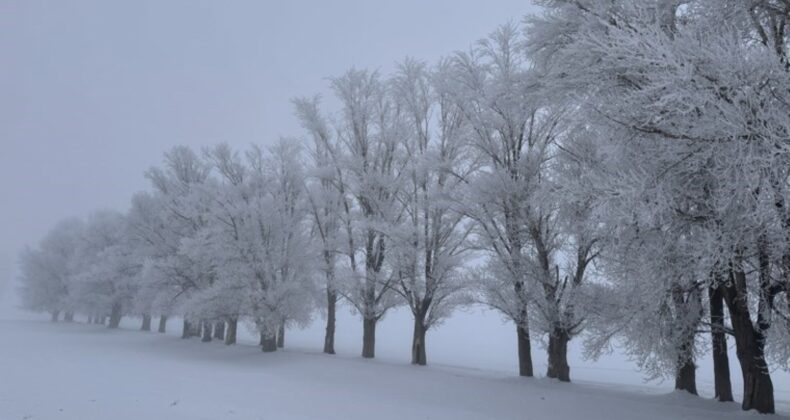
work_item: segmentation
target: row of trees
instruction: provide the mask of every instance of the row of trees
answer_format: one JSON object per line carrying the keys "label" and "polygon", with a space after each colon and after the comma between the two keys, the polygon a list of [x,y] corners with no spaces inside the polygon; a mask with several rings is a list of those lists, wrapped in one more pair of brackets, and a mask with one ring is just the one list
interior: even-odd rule
{"label": "row of trees", "polygon": [[544,342],[548,353],[548,377],[569,381],[568,341],[582,333],[592,358],[619,343],[653,377],[674,376],[676,387],[696,394],[695,369],[699,356],[710,350],[713,358],[717,399],[731,401],[727,337],[734,338],[744,384],[743,409],[774,412],[769,359],[786,369],[790,345],[790,190],[790,68],[787,60],[790,5],[786,0],[658,0],[642,1],[546,0],[543,15],[527,18],[523,26],[505,25],[469,49],[432,64],[403,60],[390,76],[356,68],[330,80],[336,108],[328,112],[318,97],[293,100],[304,138],[284,139],[271,147],[237,151],[224,144],[199,152],[180,146],[166,153],[163,164],[145,173],[153,188],[135,195],[128,213],[104,212],[62,222],[22,257],[23,299],[30,309],[108,317],[115,327],[123,315],[140,315],[147,330],[152,317],[183,317],[183,335],[218,336],[233,344],[238,320],[248,321],[260,334],[263,351],[275,351],[289,325],[305,324],[319,311],[326,318],[325,352],[334,353],[335,311],[341,299],[353,307],[363,320],[362,357],[374,357],[376,325],[393,306],[406,305],[413,315],[412,363],[426,365],[426,334],[460,306],[479,302],[498,310],[516,326],[520,375],[533,376],[531,342]]}

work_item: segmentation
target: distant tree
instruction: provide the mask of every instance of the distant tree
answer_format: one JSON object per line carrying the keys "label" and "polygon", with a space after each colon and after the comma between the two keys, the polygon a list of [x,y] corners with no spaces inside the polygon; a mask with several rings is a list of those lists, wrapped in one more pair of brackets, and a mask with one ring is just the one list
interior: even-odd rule
{"label": "distant tree", "polygon": [[73,300],[79,309],[86,313],[96,313],[109,314],[109,328],[118,328],[122,317],[132,311],[132,302],[136,294],[143,265],[134,252],[129,241],[127,222],[123,214],[112,211],[94,212],[89,216],[77,247],[78,251],[79,273],[74,276],[74,286],[70,289]]}
{"label": "distant tree", "polygon": [[28,309],[36,311],[45,311],[50,313],[53,322],[58,321],[60,313],[74,310],[69,304],[70,289],[73,281],[72,276],[76,273],[78,244],[84,228],[84,224],[80,219],[72,218],[61,221],[50,230],[41,241],[38,247],[25,249],[20,256],[20,277],[21,283],[20,294],[23,306]]}
{"label": "distant tree", "polygon": [[166,214],[162,194],[142,192],[134,195],[131,201],[131,207],[127,215],[128,230],[130,243],[139,260],[143,265],[139,280],[138,289],[132,304],[135,311],[141,313],[159,315],[158,332],[162,333],[166,332],[167,322],[168,317],[173,314],[173,297],[177,295],[175,291],[171,293],[164,290],[174,290],[168,281],[162,277],[162,272],[158,268],[161,262],[177,253],[179,245],[179,237],[173,231],[166,229]]}

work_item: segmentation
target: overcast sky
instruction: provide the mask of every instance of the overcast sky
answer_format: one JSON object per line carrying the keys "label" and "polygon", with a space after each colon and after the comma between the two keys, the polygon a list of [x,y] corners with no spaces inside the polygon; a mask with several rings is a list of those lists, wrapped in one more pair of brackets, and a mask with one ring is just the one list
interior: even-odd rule
{"label": "overcast sky", "polygon": [[202,146],[224,141],[240,147],[300,134],[289,102],[290,98],[326,91],[326,79],[353,66],[388,70],[394,61],[409,56],[428,61],[464,48],[502,23],[521,20],[525,14],[536,11],[526,0],[438,0],[358,1],[350,0],[228,1],[162,0],[138,1],[68,1],[0,0],[0,241],[0,289],[16,276],[17,252],[27,244],[34,245],[53,224],[65,216],[82,216],[98,208],[126,209],[132,193],[148,187],[142,171],[159,162],[162,152],[177,144]]}

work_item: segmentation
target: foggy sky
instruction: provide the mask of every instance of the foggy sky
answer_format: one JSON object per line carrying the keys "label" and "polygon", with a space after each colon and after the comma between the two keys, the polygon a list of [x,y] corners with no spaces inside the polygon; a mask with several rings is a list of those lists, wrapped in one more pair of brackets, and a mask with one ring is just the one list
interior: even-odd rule
{"label": "foggy sky", "polygon": [[159,162],[162,152],[179,143],[199,147],[225,141],[240,148],[300,134],[289,101],[292,97],[326,92],[327,78],[354,66],[389,70],[393,62],[407,56],[432,61],[455,50],[464,49],[502,23],[518,20],[536,9],[524,0],[440,0],[356,1],[352,0],[230,1],[159,0],[139,1],[66,1],[0,0],[0,263],[0,298],[16,274],[17,254],[26,245],[35,245],[51,226],[63,217],[82,216],[101,208],[125,210],[133,193],[148,187],[142,171]]}

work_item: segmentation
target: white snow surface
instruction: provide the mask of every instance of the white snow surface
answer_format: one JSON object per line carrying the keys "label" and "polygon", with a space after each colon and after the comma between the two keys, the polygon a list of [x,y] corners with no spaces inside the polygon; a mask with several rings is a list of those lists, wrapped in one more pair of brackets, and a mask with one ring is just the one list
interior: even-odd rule
{"label": "white snow surface", "polygon": [[[338,356],[320,354],[319,321],[313,327],[287,335],[286,351],[262,354],[249,335],[237,346],[225,346],[219,342],[203,343],[196,339],[184,340],[177,337],[179,320],[170,321],[168,335],[136,331],[139,320],[128,319],[119,330],[79,323],[51,323],[40,318],[24,320],[0,320],[0,332],[6,341],[0,348],[0,420],[29,419],[119,420],[162,419],[172,420],[273,419],[329,419],[348,420],[423,419],[442,420],[549,419],[620,420],[753,418],[756,414],[742,412],[737,403],[722,403],[669,390],[669,384],[654,385],[633,383],[638,374],[629,376],[632,367],[624,360],[622,368],[586,368],[577,366],[573,385],[540,378],[518,378],[510,371],[453,366],[437,363],[427,368],[412,366],[394,353],[387,339],[378,343],[383,356],[375,360],[363,360],[343,346],[352,343],[341,334]],[[778,408],[787,415],[786,383],[781,375],[776,382]],[[543,359],[543,351],[536,347],[533,357]],[[483,342],[475,351],[491,352]],[[502,359],[511,353],[499,352]]]}

